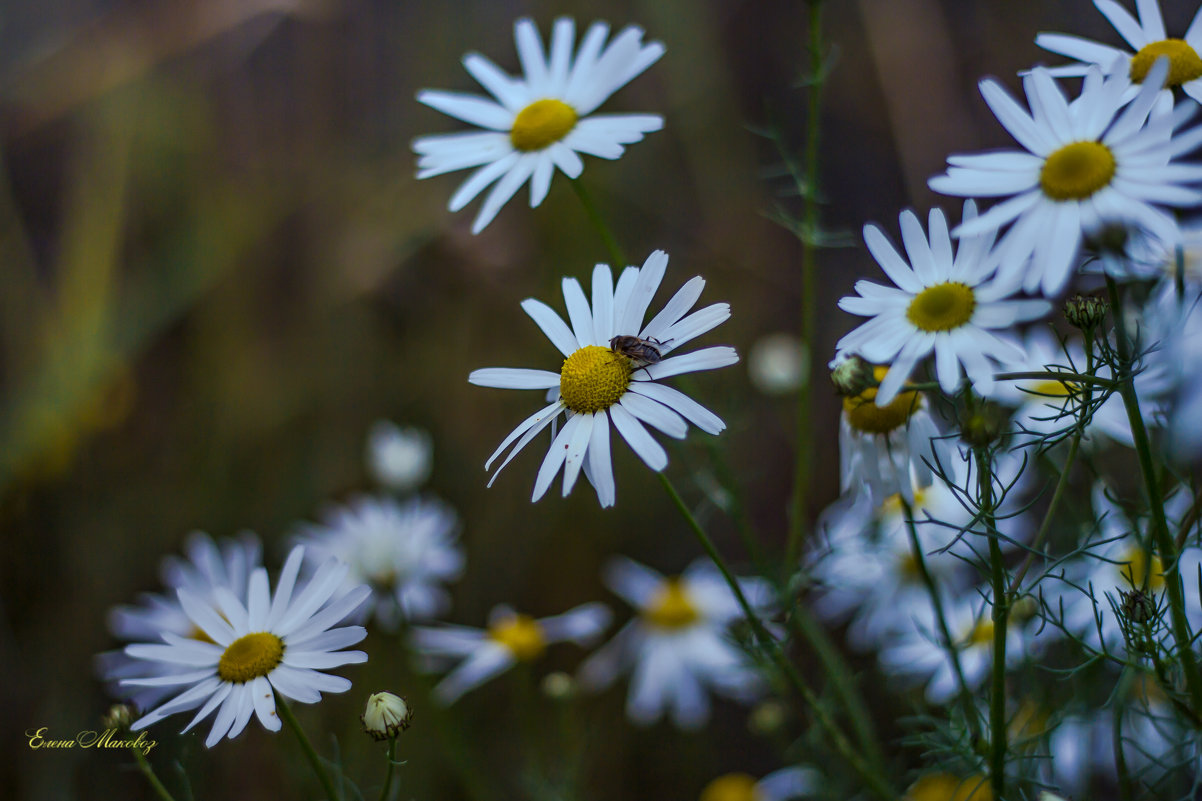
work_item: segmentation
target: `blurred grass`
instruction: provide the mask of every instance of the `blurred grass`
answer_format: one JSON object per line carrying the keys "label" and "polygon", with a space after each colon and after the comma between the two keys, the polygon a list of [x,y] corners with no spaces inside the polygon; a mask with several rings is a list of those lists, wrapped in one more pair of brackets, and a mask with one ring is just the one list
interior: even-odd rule
{"label": "blurred grass", "polygon": [[[531,445],[486,492],[483,460],[535,402],[531,396],[469,387],[466,373],[484,365],[555,367],[558,356],[517,305],[533,295],[560,309],[559,277],[584,274],[606,253],[561,177],[534,213],[520,193],[479,238],[467,234],[473,210],[450,216],[444,205],[463,174],[416,182],[408,143],[414,135],[457,126],[412,100],[419,87],[470,88],[459,57],[475,49],[513,70],[512,19],[530,13],[546,31],[555,12],[640,24],[669,47],[666,58],[615,97],[612,110],[663,110],[668,124],[615,163],[589,160],[584,177],[633,261],[660,247],[672,254],[666,290],[699,273],[709,280],[703,302],[730,301],[735,317],[700,344],[732,343],[743,353],[764,333],[798,329],[797,242],[761,214],[776,203],[772,147],[747,129],[774,119],[787,143],[801,138],[803,4],[778,0],[385,3],[66,2],[2,16],[0,256],[0,718],[10,723],[0,780],[14,798],[145,798],[149,792],[117,753],[29,754],[19,734],[30,726],[70,733],[91,726],[107,704],[91,671],[91,654],[115,646],[103,627],[106,608],[158,587],[157,564],[196,527],[221,537],[249,527],[266,537],[273,566],[296,522],[368,486],[361,455],[367,428],[378,416],[424,426],[436,437],[434,490],[461,510],[469,568],[455,591],[454,621],[477,626],[498,601],[544,616],[599,597],[628,614],[600,585],[597,569],[607,554],[624,553],[674,572],[697,554],[691,538],[628,448],[615,444],[619,506],[602,513],[588,489],[528,503],[540,447]],[[829,3],[831,38],[839,48],[824,125],[825,223],[855,233],[868,218],[891,226],[899,206],[931,202],[919,179],[944,166],[928,135],[929,115],[890,113],[929,91],[917,75],[943,75],[943,101],[965,104],[953,121],[938,121],[941,146],[968,149],[1003,142],[974,91],[981,70],[1004,75],[1038,57],[1030,39],[1039,29],[1105,31],[1095,20],[1075,21],[1083,3],[913,3],[944,21],[942,48],[914,46],[915,31],[860,17],[884,12],[880,3]],[[690,798],[718,771],[766,772],[781,764],[772,746],[746,733],[745,711],[722,701],[704,735],[633,729],[622,721],[624,682],[587,704],[587,797]],[[402,747],[402,797],[467,798],[445,744],[425,726],[437,716],[466,734],[494,798],[514,797],[526,747],[553,752],[554,729],[535,747],[514,742],[513,675],[438,714],[425,703]],[[696,378],[699,398],[730,424],[722,439],[756,525],[779,547],[789,487],[791,404],[751,394],[741,366]],[[256,729],[207,753],[195,737],[175,738],[182,719],[157,727],[159,765],[177,747],[198,797],[314,797],[294,744]],[[302,723],[336,730],[351,775],[382,775],[382,757],[357,731],[359,706],[377,688],[422,695],[394,643],[373,633],[368,666],[348,669],[354,690],[298,712]],[[830,309],[812,360],[819,366],[852,321],[833,307],[855,279],[877,269],[862,251],[826,251],[819,308]],[[693,442],[672,446],[671,470],[724,549],[741,561],[733,524],[705,502],[690,480],[707,457]],[[837,493],[834,422],[819,422],[815,510]],[[819,388],[817,417],[834,421],[837,403]],[[879,688],[870,694],[891,734],[891,705]],[[549,665],[572,668],[580,654],[563,645]],[[552,720],[555,710],[541,698],[530,713]],[[890,106],[882,102],[881,71],[889,73]]]}

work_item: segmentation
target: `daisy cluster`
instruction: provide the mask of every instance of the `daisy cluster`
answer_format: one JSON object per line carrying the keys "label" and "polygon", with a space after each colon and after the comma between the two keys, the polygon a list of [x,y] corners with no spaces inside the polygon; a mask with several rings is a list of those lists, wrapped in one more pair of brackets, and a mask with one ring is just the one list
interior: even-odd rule
{"label": "daisy cluster", "polygon": [[[1202,203],[1202,165],[1186,160],[1202,143],[1202,126],[1191,126],[1202,92],[1202,8],[1183,31],[1167,31],[1157,0],[1136,0],[1136,16],[1112,0],[1093,2],[1126,43],[1117,47],[1062,33],[1041,33],[1035,43],[1074,62],[1022,72],[1020,95],[992,77],[979,83],[982,97],[1016,147],[947,157],[947,171],[928,181],[934,191],[965,199],[956,224],[940,208],[899,214],[900,245],[878,224],[864,226],[863,241],[890,283],[861,280],[839,308],[868,319],[838,341],[832,376],[844,402],[840,432],[842,498],[827,510],[803,565],[819,616],[844,624],[853,647],[873,651],[898,688],[921,687],[929,703],[949,705],[984,693],[998,647],[1005,647],[1004,674],[1025,682],[1037,665],[1105,666],[1112,686],[1120,670],[1136,671],[1162,701],[1109,706],[1102,716],[1068,714],[1038,727],[1041,755],[1022,770],[1079,792],[1094,771],[1115,778],[1117,766],[1151,782],[1191,758],[1168,698],[1186,693],[1183,677],[1164,674],[1168,663],[1189,674],[1194,635],[1202,628],[1196,498],[1185,467],[1202,456],[1202,337],[1195,220]],[[1086,459],[1094,477],[1084,523],[1065,527],[1061,494],[1081,487],[1077,473]],[[1158,732],[1116,756],[1113,743],[1136,738],[1139,725]],[[1043,322],[1060,299],[1077,292],[1064,303],[1067,326]],[[1108,739],[1085,734],[1097,723]]]}

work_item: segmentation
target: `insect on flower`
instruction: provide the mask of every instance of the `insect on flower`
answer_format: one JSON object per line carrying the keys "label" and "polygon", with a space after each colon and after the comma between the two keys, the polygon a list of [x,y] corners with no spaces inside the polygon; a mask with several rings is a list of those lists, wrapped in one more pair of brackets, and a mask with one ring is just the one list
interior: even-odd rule
{"label": "insect on flower", "polygon": [[635,367],[643,369],[649,366],[660,362],[662,358],[660,347],[668,343],[652,338],[643,339],[632,335],[616,335],[610,341],[610,348],[614,353],[625,357],[631,361]]}

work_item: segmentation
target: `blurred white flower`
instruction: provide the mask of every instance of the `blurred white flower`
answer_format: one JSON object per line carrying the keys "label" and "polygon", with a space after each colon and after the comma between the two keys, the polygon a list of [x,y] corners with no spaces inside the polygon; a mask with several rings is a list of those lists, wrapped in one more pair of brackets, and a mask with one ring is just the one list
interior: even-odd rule
{"label": "blurred white flower", "polygon": [[418,154],[419,179],[467,168],[479,167],[452,196],[448,209],[458,211],[495,182],[472,225],[472,233],[479,233],[525,182],[530,181],[530,207],[537,207],[546,196],[556,168],[574,180],[584,169],[580,153],[614,160],[623,154],[625,145],[640,141],[645,134],[662,128],[662,116],[651,114],[592,114],[604,101],[660,58],[665,50],[661,42],[642,43],[643,30],[628,25],[605,47],[609,26],[601,21],[591,24],[573,58],[575,23],[570,17],[555,20],[547,57],[534,22],[525,18],[515,23],[516,44],[524,75],[513,79],[484,56],[472,52],[463,58],[464,67],[496,100],[474,94],[429,90],[419,92],[417,98],[423,104],[485,130],[420,137],[411,145]]}
{"label": "blurred white flower", "polygon": [[807,795],[815,791],[820,786],[820,776],[813,768],[794,766],[775,771],[758,780],[746,773],[730,773],[720,776],[708,783],[699,796],[699,801],[785,801]]}
{"label": "blurred white flower", "polygon": [[433,690],[433,698],[441,704],[451,704],[465,693],[509,669],[519,662],[530,662],[540,657],[550,643],[569,641],[584,646],[592,643],[609,624],[611,613],[603,604],[587,603],[560,615],[538,620],[501,605],[491,610],[487,629],[480,629],[456,625],[445,625],[438,627],[415,627],[411,634],[411,643],[426,668],[436,669],[441,665],[454,662],[459,663]]}
{"label": "blurred white flower", "polygon": [[387,630],[394,630],[404,621],[430,618],[449,609],[450,597],[441,584],[459,577],[465,559],[457,542],[458,519],[454,511],[439,500],[414,497],[401,502],[388,497],[362,497],[353,500],[346,506],[327,509],[320,525],[306,524],[298,531],[298,540],[305,545],[310,563],[317,566],[329,557],[334,557],[348,564],[347,585],[366,584],[372,589],[372,597],[362,610],[363,620],[373,615],[378,623]]}
{"label": "blurred white flower", "polygon": [[420,486],[430,476],[432,461],[432,444],[430,434],[418,428],[402,428],[387,420],[380,420],[373,425],[369,433],[367,448],[367,464],[373,479],[383,487],[398,492],[408,492]]}
{"label": "blurred white flower", "polygon": [[769,395],[783,395],[795,392],[807,383],[809,366],[809,354],[804,344],[794,335],[781,332],[762,337],[751,346],[748,355],[748,373],[753,384],[759,391]]}
{"label": "blurred white flower", "polygon": [[137,731],[176,713],[201,707],[184,732],[217,711],[205,745],[210,748],[224,737],[235,738],[254,715],[271,732],[282,728],[276,707],[276,693],[300,703],[315,703],[322,694],[348,691],[352,682],[320,671],[367,660],[365,652],[341,650],[362,640],[367,632],[360,625],[333,628],[354,612],[371,592],[363,585],[344,593],[339,591],[348,568],[333,558],[321,566],[309,582],[297,589],[297,576],[305,554],[302,546],[295,547],[286,561],[272,596],[265,568],[254,568],[247,584],[245,604],[228,589],[215,589],[215,603],[203,600],[182,589],[178,591],[179,602],[194,626],[205,634],[204,640],[164,633],[162,644],[134,644],[126,647],[126,655],[153,663],[170,662],[190,669],[183,674],[123,680],[126,686],[170,687],[181,691],[173,699],[157,706],[132,725]]}
{"label": "blurred white flower", "polygon": [[[710,705],[706,689],[746,702],[761,694],[763,683],[746,654],[729,636],[729,625],[743,618],[742,610],[725,580],[708,560],[696,560],[681,576],[668,578],[625,557],[609,561],[603,575],[606,585],[638,611],[637,615],[581,666],[580,677],[583,688],[602,690],[628,669],[633,671],[626,707],[628,718],[640,725],[650,724],[670,709],[676,726],[688,729],[699,728],[709,719]],[[751,606],[761,614],[773,607],[773,594],[766,580],[755,578],[738,580]]]}

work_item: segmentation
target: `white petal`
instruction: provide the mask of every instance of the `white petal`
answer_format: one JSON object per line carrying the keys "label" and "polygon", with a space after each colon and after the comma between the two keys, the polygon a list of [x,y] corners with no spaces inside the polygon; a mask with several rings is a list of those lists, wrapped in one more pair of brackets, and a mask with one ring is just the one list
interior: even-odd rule
{"label": "white petal", "polygon": [[475,385],[493,388],[516,389],[548,389],[559,386],[560,374],[542,370],[523,368],[484,368],[473,371],[468,378],[469,382]]}

